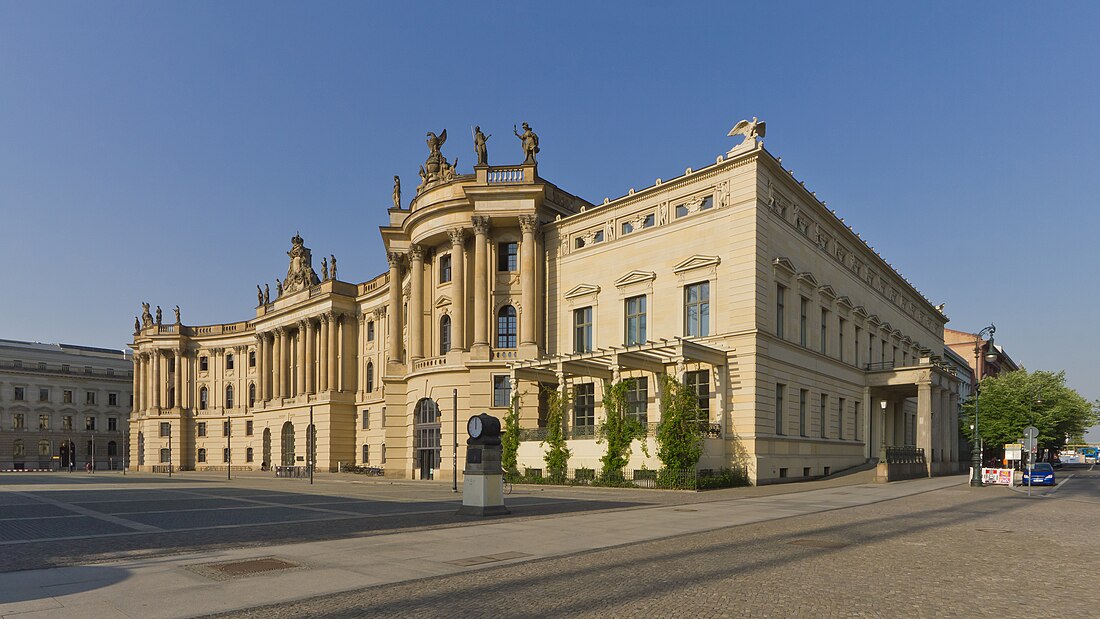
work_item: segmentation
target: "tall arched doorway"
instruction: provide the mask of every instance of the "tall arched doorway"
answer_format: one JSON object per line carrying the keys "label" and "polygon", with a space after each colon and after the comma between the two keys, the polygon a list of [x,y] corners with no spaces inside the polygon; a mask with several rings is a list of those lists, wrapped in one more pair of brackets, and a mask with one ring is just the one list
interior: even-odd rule
{"label": "tall arched doorway", "polygon": [[143,432],[138,432],[138,466],[144,466],[145,462],[145,440]]}
{"label": "tall arched doorway", "polygon": [[272,445],[271,432],[270,428],[265,428],[263,432],[262,443],[262,470],[267,470],[270,468],[272,461]]}
{"label": "tall arched doorway", "polygon": [[293,425],[289,420],[283,424],[281,434],[281,464],[285,466],[293,466],[295,463],[295,433]]}
{"label": "tall arched doorway", "polygon": [[433,479],[435,470],[439,469],[440,459],[441,428],[439,408],[431,398],[423,398],[417,402],[414,413],[414,452],[416,465],[419,470],[419,479]]}

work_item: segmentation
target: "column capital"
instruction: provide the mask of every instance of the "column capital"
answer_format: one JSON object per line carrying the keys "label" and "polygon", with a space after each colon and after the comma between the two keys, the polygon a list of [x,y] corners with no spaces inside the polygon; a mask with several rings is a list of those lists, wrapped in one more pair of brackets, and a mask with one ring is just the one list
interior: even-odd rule
{"label": "column capital", "polygon": [[308,318],[302,318],[297,321],[298,328],[303,334],[305,330],[308,322]]}
{"label": "column capital", "polygon": [[400,268],[401,265],[405,257],[405,253],[401,252],[393,251],[387,251],[387,261],[390,268]]}
{"label": "column capital", "polygon": [[408,253],[410,261],[418,262],[422,262],[425,256],[425,248],[418,244],[411,244],[409,247],[409,251]]}
{"label": "column capital", "polygon": [[524,233],[536,233],[540,225],[539,223],[537,215],[531,214],[525,214],[518,217],[521,230]]}
{"label": "column capital", "polygon": [[491,218],[484,216],[474,216],[472,219],[472,225],[476,235],[487,235],[491,225]]}
{"label": "column capital", "polygon": [[451,241],[452,246],[458,246],[463,244],[465,240],[465,229],[460,227],[447,230]]}

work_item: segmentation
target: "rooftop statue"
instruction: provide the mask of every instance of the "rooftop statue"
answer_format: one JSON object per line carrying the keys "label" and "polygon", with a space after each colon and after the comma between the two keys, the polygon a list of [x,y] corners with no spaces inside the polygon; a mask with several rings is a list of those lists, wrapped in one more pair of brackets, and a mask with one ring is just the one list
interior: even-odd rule
{"label": "rooftop statue", "polygon": [[401,184],[399,176],[394,175],[394,183],[392,195],[393,205],[395,209],[401,209]]}
{"label": "rooftop statue", "polygon": [[322,257],[322,272],[321,274],[322,282],[328,281],[329,277],[328,266],[328,262],[327,257]]}
{"label": "rooftop statue", "polygon": [[[420,172],[421,182],[417,189],[418,193],[425,188],[434,183],[450,180],[454,177],[454,169],[442,154],[441,149],[447,138],[447,131],[443,130],[438,136],[433,132],[428,132],[426,142],[429,149],[429,155]],[[395,193],[400,185],[395,185]]]}
{"label": "rooftop statue", "polygon": [[330,255],[330,280],[337,280],[337,261],[334,255]]}
{"label": "rooftop statue", "polygon": [[180,309],[180,308],[177,304],[174,309],[175,320],[175,324],[177,325],[181,324]]}
{"label": "rooftop statue", "polygon": [[143,302],[142,305],[143,309],[142,316],[142,327],[149,327],[153,325],[153,317],[150,311],[150,304],[147,302]]}
{"label": "rooftop statue", "polygon": [[754,116],[752,121],[742,120],[733,127],[728,134],[728,137],[734,137],[738,135],[744,136],[744,140],[728,152],[732,153],[741,149],[756,145],[756,139],[765,137],[766,129],[766,125],[764,121],[760,121]]}
{"label": "rooftop statue", "polygon": [[141,329],[141,326],[139,318],[135,316],[134,331],[135,334],[139,333]]}
{"label": "rooftop statue", "polygon": [[259,286],[261,285],[257,285],[258,302],[258,306],[260,305],[264,305],[264,296],[263,289]]}
{"label": "rooftop statue", "polygon": [[281,281],[277,277],[276,281],[277,287],[276,285],[276,290],[277,298],[281,297],[283,293],[283,285]]}
{"label": "rooftop statue", "polygon": [[524,122],[522,126],[525,130],[523,134],[520,134],[514,125],[514,133],[521,141],[522,148],[525,155],[525,164],[532,164],[536,163],[535,155],[540,152],[539,145],[539,138],[531,129],[528,123]]}
{"label": "rooftop statue", "polygon": [[266,305],[270,303],[270,294],[269,285],[265,283],[264,285],[263,300],[263,304]]}
{"label": "rooftop statue", "polygon": [[286,253],[290,259],[287,275],[281,287],[277,287],[277,292],[280,297],[285,292],[289,294],[312,286],[321,283],[312,268],[311,251],[305,247],[303,239],[297,233],[292,239],[292,249]]}
{"label": "rooftop statue", "polygon": [[481,132],[480,126],[475,126],[474,131],[474,141],[476,157],[477,160],[476,165],[483,166],[488,165],[487,146],[487,141],[491,135],[487,136]]}
{"label": "rooftop statue", "polygon": [[162,326],[162,311],[159,305],[156,307],[155,317],[156,315],[155,322],[157,326]]}

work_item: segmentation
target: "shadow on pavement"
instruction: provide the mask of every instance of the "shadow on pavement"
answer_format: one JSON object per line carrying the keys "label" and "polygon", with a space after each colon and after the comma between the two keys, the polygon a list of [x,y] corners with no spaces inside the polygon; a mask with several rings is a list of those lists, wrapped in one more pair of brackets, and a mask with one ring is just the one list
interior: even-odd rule
{"label": "shadow on pavement", "polygon": [[[117,584],[130,576],[128,570],[107,566],[73,566],[45,572],[36,570],[5,576],[0,587],[0,605],[26,602],[44,598],[57,597],[81,593]],[[0,607],[0,613],[7,617],[5,610]]]}

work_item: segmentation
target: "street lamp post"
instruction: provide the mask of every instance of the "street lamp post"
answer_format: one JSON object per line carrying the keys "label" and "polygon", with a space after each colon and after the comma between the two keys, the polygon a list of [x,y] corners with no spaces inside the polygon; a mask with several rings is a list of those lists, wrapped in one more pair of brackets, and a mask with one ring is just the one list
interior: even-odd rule
{"label": "street lamp post", "polygon": [[[982,465],[980,442],[979,425],[980,383],[975,388],[975,400],[974,417],[972,427],[973,432],[972,439],[972,473],[970,483],[971,487],[980,487],[984,486],[981,475],[981,463]],[[994,345],[993,335],[995,331],[995,325],[991,323],[988,327],[982,329],[976,336],[974,352],[975,356],[975,378],[980,382],[980,364],[983,335],[989,335],[988,350],[984,358],[988,362],[996,361],[997,355]]]}

